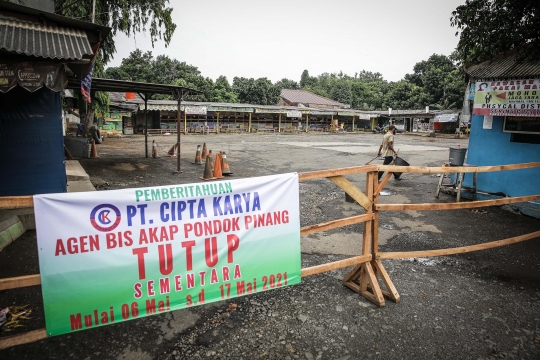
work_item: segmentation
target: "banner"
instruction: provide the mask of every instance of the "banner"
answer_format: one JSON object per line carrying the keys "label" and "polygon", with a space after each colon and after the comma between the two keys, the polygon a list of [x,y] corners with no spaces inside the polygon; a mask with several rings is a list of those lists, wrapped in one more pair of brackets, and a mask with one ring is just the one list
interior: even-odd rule
{"label": "banner", "polygon": [[207,115],[207,106],[187,105],[183,105],[185,106],[181,106],[181,111],[185,111],[185,114],[198,115]]}
{"label": "banner", "polygon": [[47,335],[58,335],[255,293],[301,283],[300,226],[298,180],[297,174],[278,175],[229,181],[107,191],[35,195],[34,202],[40,268]]}
{"label": "banner", "polygon": [[91,95],[90,90],[91,92],[91,86],[93,75],[94,66],[95,64],[93,63],[88,71],[81,81],[81,92],[83,96],[87,103],[91,103]]}
{"label": "banner", "polygon": [[84,76],[81,80],[81,92],[83,96],[87,103],[91,103],[91,85],[93,76],[93,72],[95,65],[96,56],[99,49],[99,43],[98,43],[91,47],[94,55],[90,61],[90,64]]}
{"label": "banner", "polygon": [[294,110],[288,110],[286,113],[286,117],[291,117],[300,118],[302,117],[302,113],[300,111]]}
{"label": "banner", "polygon": [[474,102],[474,106],[473,115],[479,115],[504,116],[523,116],[527,117],[540,116],[540,79],[504,79],[506,80],[482,81],[477,81],[475,85]]}

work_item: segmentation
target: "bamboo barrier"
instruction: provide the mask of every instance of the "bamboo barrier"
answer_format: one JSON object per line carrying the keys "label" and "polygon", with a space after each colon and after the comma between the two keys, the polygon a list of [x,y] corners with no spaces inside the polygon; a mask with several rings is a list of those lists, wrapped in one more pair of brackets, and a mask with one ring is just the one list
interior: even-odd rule
{"label": "bamboo barrier", "polygon": [[0,210],[5,209],[13,209],[29,207],[33,207],[33,197],[31,196],[10,196],[8,197],[0,197]]}
{"label": "bamboo barrier", "polygon": [[[378,204],[378,196],[389,180],[393,172],[430,173],[474,173],[508,171],[540,167],[540,162],[496,166],[470,167],[424,167],[381,165],[368,165],[299,173],[299,181],[326,178],[334,183],[358,203],[363,214],[302,227],[299,234],[304,235],[364,222],[364,230],[362,236],[362,253],[354,257],[301,269],[301,276],[306,277],[351,266],[355,267],[343,278],[343,285],[349,288],[380,307],[385,306],[385,297],[397,303],[401,297],[380,260],[453,255],[499,247],[540,237],[540,231],[492,242],[446,249],[402,252],[379,252],[378,234],[379,222],[379,211],[440,210],[466,209],[540,200],[540,194],[491,200],[449,203],[407,204]],[[0,349],[7,348],[44,339],[48,336],[44,328],[22,334],[0,338]],[[0,279],[0,291],[30,286],[41,285],[41,279],[39,274]],[[10,209],[28,207],[33,207],[33,196],[28,196],[0,197],[0,209]],[[364,193],[343,176],[360,173],[366,173],[366,189]],[[377,179],[379,171],[388,172],[379,184]],[[379,285],[380,280],[384,284],[384,288]]]}
{"label": "bamboo barrier", "polygon": [[540,237],[540,231],[536,231],[531,233],[519,236],[491,242],[462,247],[433,250],[420,251],[398,252],[384,252],[376,254],[376,259],[387,259],[410,258],[415,258],[439,256],[443,256],[464,253],[489,249],[512,244]]}

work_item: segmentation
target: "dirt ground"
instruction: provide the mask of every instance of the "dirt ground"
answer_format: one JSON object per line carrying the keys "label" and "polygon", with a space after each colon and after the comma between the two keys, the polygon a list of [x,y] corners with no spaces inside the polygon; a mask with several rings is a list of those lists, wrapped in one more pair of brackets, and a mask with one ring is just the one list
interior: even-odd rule
{"label": "dirt ground", "polygon": [[[305,278],[299,285],[56,337],[0,351],[0,359],[351,359],[368,358],[393,359],[489,359],[493,358],[526,359],[540,358],[540,240],[534,239],[509,246],[464,254],[431,258],[387,260],[383,262],[403,300],[399,303],[387,302],[385,307],[379,308],[342,285],[341,281],[351,267]],[[148,152],[151,156],[152,140],[156,140],[160,158],[145,158],[144,137],[107,138],[98,148],[99,159],[80,159],[81,163],[99,191],[126,188],[201,182],[203,166],[193,164],[197,145],[205,142],[213,152],[225,151],[235,179],[282,173],[310,171],[364,165],[376,155],[382,136],[370,134],[212,134],[182,136],[181,173],[177,172],[177,160],[166,155],[176,137],[149,137]],[[464,246],[512,237],[540,230],[540,221],[497,207],[470,210],[386,212],[380,214],[380,251],[406,251]],[[300,182],[301,227],[362,213],[358,205],[345,202],[344,193],[327,179]],[[302,268],[359,255],[362,225],[352,225],[302,237]],[[436,174],[404,173],[402,181],[390,180],[379,202],[388,203],[454,202],[456,198],[446,194],[433,198],[439,179]],[[467,139],[435,138],[398,134],[395,146],[410,165],[439,166],[448,160],[448,146],[467,146]],[[35,231],[28,231],[0,253],[1,278],[39,273]],[[5,336],[45,327],[40,286],[0,292],[0,306],[27,305],[33,310],[29,320],[21,321],[21,327],[0,334]],[[346,177],[361,189],[365,188],[365,175],[359,174]]]}

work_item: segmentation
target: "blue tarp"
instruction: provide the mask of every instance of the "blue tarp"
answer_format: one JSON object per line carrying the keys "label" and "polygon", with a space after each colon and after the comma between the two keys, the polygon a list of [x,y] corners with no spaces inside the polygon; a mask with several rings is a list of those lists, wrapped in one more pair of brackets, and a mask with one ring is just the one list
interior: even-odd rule
{"label": "blue tarp", "polygon": [[0,95],[0,196],[15,196],[62,192],[66,192],[66,178],[62,128],[62,111],[60,94],[45,88],[36,91],[32,93],[17,86],[9,92]]}

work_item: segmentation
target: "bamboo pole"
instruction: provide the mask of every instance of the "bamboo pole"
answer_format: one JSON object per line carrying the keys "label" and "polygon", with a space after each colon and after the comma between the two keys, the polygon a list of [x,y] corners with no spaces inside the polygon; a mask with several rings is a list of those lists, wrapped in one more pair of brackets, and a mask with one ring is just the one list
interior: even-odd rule
{"label": "bamboo pole", "polygon": [[540,195],[530,195],[532,196],[512,197],[499,199],[454,203],[436,203],[414,204],[376,204],[376,210],[383,211],[399,211],[422,210],[443,210],[466,209],[501,205],[508,204],[531,201],[540,200]]}
{"label": "bamboo pole", "polygon": [[5,337],[0,339],[0,350],[15,346],[29,343],[45,339],[47,336],[46,329],[42,328],[42,329],[27,332],[22,334]]}
{"label": "bamboo pole", "polygon": [[385,165],[378,165],[378,171],[400,172],[423,173],[467,173],[490,172],[495,172],[511,170],[517,170],[540,167],[540,162],[532,162],[530,163],[514,164],[494,166],[454,166],[432,167],[405,166]]}
{"label": "bamboo pole", "polygon": [[321,178],[325,178],[334,176],[354,174],[361,173],[366,173],[370,171],[373,171],[377,169],[377,165],[366,165],[362,166],[348,167],[346,168],[332,169],[317,171],[299,173],[298,175],[300,181]]}
{"label": "bamboo pole", "polygon": [[373,214],[365,214],[361,215],[355,216],[350,217],[317,224],[304,227],[301,228],[301,236],[306,235],[317,232],[328,230],[353,224],[367,221],[373,218]]}
{"label": "bamboo pole", "polygon": [[401,252],[384,252],[377,254],[377,259],[394,259],[427,257],[451,255],[489,249],[512,244],[540,237],[540,231],[535,232],[519,236],[491,242],[462,247],[432,250],[419,251]]}
{"label": "bamboo pole", "polygon": [[5,290],[18,288],[30,286],[41,285],[41,279],[40,274],[35,274],[33,275],[29,275],[25,276],[8,278],[0,279],[0,291]]}
{"label": "bamboo pole", "polygon": [[343,190],[357,202],[366,210],[371,209],[372,205],[372,202],[369,197],[364,194],[364,193],[342,176],[333,176],[327,178],[340,187]]}
{"label": "bamboo pole", "polygon": [[372,257],[370,253],[367,255],[363,255],[350,258],[320,265],[302,269],[301,272],[301,276],[305,277],[325,272],[347,267],[371,261]]}
{"label": "bamboo pole", "polygon": [[13,209],[18,208],[33,207],[33,196],[8,196],[6,197],[0,197],[0,209]]}

